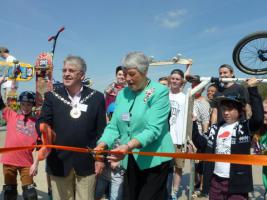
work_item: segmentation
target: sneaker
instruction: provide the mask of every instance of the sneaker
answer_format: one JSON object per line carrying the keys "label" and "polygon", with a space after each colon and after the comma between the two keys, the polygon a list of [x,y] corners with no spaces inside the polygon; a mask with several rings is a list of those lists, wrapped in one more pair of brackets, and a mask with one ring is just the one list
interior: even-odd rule
{"label": "sneaker", "polygon": [[201,192],[200,190],[195,190],[192,194],[192,198],[194,199],[198,197],[200,197],[198,196],[202,193]]}
{"label": "sneaker", "polygon": [[172,191],[171,195],[170,200],[178,200],[179,197],[182,196],[183,188],[183,186],[180,186],[178,191]]}
{"label": "sneaker", "polygon": [[171,198],[170,196],[169,200],[178,200],[177,195],[177,193],[172,193]]}
{"label": "sneaker", "polygon": [[193,199],[198,198],[202,198],[203,197],[207,198],[209,196],[206,194],[202,192],[204,191],[200,190],[197,190],[193,192],[192,197]]}

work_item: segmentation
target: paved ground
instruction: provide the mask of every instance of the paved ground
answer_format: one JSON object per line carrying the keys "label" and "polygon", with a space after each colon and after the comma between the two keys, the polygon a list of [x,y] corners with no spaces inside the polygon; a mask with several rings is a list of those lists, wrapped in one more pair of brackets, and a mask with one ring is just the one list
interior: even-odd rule
{"label": "paved ground", "polygon": [[[264,200],[263,195],[265,191],[262,184],[261,173],[261,167],[257,166],[253,168],[254,189],[254,193],[250,194],[250,199],[257,200]],[[48,199],[47,196],[47,192],[46,175],[44,169],[44,162],[40,162],[38,175],[35,177],[35,181],[37,185],[38,198],[43,200]],[[187,160],[186,164],[182,183],[184,190],[182,196],[178,199],[187,199],[186,196],[186,190],[189,180],[190,172],[189,163]],[[5,136],[5,131],[0,129],[0,147],[3,147]],[[0,188],[1,188],[3,184],[2,165],[0,167]],[[3,199],[2,193],[1,191],[0,198],[1,199]],[[19,185],[19,192],[21,195],[21,190]],[[203,200],[207,198],[196,198],[198,199],[202,199]],[[20,194],[19,199],[23,199]]]}

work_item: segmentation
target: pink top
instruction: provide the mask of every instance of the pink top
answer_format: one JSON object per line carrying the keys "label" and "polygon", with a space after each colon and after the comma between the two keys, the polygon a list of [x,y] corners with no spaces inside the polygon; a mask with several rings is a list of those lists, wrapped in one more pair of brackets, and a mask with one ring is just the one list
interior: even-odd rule
{"label": "pink top", "polygon": [[[5,147],[9,147],[28,146],[36,144],[36,142],[38,137],[37,133],[35,129],[35,125],[36,119],[29,117],[26,123],[23,121],[24,117],[24,115],[16,113],[16,112],[11,109],[6,107],[3,111],[3,118],[6,120],[7,124],[7,130],[5,143]],[[28,167],[32,165],[33,163],[33,158],[32,153],[33,149],[29,150],[25,150],[15,151],[7,153],[2,154],[2,157],[1,162],[4,164],[23,167]]]}

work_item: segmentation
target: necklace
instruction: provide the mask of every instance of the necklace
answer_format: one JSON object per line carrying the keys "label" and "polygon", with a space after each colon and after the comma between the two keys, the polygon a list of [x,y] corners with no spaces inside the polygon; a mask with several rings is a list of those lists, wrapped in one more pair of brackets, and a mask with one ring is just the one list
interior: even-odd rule
{"label": "necklace", "polygon": [[[78,107],[77,104],[73,105],[72,103],[61,96],[54,91],[52,91],[52,94],[58,99],[64,103],[70,106],[71,107],[70,116],[75,119],[79,118],[81,115],[81,111]],[[96,91],[92,91],[91,93],[87,95],[84,99],[80,100],[79,104],[80,103],[81,104],[83,103],[94,95]]]}
{"label": "necklace", "polygon": [[70,115],[71,117],[76,119],[80,117],[81,115],[81,110],[77,108],[77,105],[74,105],[71,110],[70,113]]}

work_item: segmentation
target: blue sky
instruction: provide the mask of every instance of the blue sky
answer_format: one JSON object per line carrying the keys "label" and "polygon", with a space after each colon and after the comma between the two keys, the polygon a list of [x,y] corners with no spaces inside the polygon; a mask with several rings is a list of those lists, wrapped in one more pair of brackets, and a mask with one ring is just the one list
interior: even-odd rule
{"label": "blue sky", "polygon": [[[93,88],[102,91],[114,78],[115,67],[120,64],[124,55],[131,51],[142,51],[147,55],[159,60],[169,59],[180,52],[184,57],[193,59],[192,73],[204,76],[217,76],[217,70],[220,65],[226,63],[233,65],[232,58],[232,52],[235,45],[242,37],[253,32],[267,29],[267,0],[261,0],[254,1],[248,0],[193,0],[94,0],[78,0],[74,1],[60,0],[9,0],[1,3],[1,16],[0,20],[1,32],[0,46],[6,46],[18,60],[29,63],[34,64],[39,53],[45,51],[51,51],[52,44],[47,41],[48,37],[56,33],[62,26],[66,28],[58,40],[54,61],[55,66],[54,79],[61,81],[62,60],[69,54],[82,56],[86,61],[88,68],[87,74],[93,81]],[[151,67],[149,71],[149,77],[154,80],[169,74],[172,69],[176,68],[185,69],[184,65],[171,66]],[[20,90],[30,89],[35,90],[35,82],[31,81],[20,85]],[[237,77],[247,77],[247,75],[235,69]]]}

